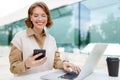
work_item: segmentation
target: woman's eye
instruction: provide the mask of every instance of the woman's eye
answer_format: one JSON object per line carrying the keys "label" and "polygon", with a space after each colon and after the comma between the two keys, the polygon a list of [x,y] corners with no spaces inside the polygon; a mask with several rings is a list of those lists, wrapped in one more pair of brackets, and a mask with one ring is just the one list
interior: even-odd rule
{"label": "woman's eye", "polygon": [[34,15],[34,17],[39,17],[36,15]]}
{"label": "woman's eye", "polygon": [[46,15],[42,15],[42,17],[46,17]]}

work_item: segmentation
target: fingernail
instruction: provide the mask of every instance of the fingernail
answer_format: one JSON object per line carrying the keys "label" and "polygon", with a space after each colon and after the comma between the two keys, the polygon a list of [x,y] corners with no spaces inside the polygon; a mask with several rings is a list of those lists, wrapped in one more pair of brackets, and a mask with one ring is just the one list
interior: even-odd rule
{"label": "fingernail", "polygon": [[72,72],[73,71],[72,68],[69,68],[69,72]]}

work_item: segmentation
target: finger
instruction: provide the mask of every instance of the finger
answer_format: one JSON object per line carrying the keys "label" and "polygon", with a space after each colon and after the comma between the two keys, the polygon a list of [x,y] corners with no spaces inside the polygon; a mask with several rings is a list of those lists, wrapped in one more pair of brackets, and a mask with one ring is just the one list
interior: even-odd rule
{"label": "finger", "polygon": [[33,54],[30,54],[29,57],[33,57]]}
{"label": "finger", "polygon": [[79,74],[79,67],[73,64],[71,67],[74,73],[75,72],[77,74]]}
{"label": "finger", "polygon": [[39,60],[36,60],[36,63],[39,65],[44,63],[47,59],[47,57],[45,57]]}
{"label": "finger", "polygon": [[71,72],[73,71],[72,68],[68,67],[70,68],[68,68],[70,73]]}
{"label": "finger", "polygon": [[43,54],[41,53],[37,54],[32,57],[35,59]]}
{"label": "finger", "polygon": [[76,66],[76,72],[78,75],[80,71],[80,67],[78,66]]}
{"label": "finger", "polygon": [[70,72],[69,68],[67,67],[63,68],[68,72]]}
{"label": "finger", "polygon": [[76,74],[79,74],[80,70],[79,66],[76,66],[75,69]]}
{"label": "finger", "polygon": [[37,61],[46,61],[47,57],[46,56],[44,57]]}
{"label": "finger", "polygon": [[63,66],[65,71],[69,72],[70,64],[71,63],[64,62],[64,65]]}
{"label": "finger", "polygon": [[77,73],[76,67],[74,66],[72,66],[72,68],[73,72]]}
{"label": "finger", "polygon": [[68,63],[67,67],[68,71],[75,71],[75,69],[72,63]]}
{"label": "finger", "polygon": [[79,66],[78,65],[78,69],[77,67],[79,74],[81,70]]}
{"label": "finger", "polygon": [[70,64],[70,66],[74,72],[76,70],[75,66],[72,64]]}

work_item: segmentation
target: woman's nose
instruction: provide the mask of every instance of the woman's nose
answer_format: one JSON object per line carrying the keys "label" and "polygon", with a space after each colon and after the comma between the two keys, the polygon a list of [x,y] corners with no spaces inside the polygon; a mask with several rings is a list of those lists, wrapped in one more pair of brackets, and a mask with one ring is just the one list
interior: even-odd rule
{"label": "woman's nose", "polygon": [[41,18],[40,16],[38,20],[42,20],[42,16]]}

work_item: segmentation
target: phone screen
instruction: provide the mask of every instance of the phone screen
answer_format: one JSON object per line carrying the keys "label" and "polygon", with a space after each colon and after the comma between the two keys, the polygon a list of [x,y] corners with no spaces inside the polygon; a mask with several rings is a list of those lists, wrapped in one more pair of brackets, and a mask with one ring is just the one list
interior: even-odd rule
{"label": "phone screen", "polygon": [[37,54],[41,53],[43,54],[35,59],[36,60],[38,60],[44,57],[45,57],[46,54],[46,50],[44,49],[34,49],[33,52],[33,56]]}

